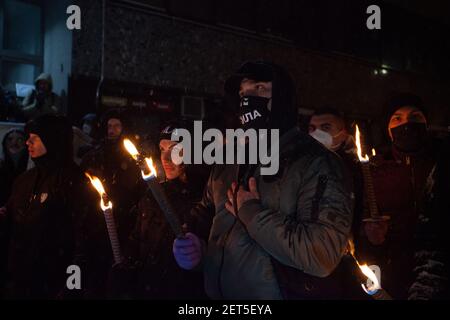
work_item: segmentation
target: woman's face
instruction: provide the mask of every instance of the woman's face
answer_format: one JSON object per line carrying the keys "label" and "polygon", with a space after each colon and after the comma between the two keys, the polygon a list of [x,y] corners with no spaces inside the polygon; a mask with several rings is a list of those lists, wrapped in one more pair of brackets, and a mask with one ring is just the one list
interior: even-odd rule
{"label": "woman's face", "polygon": [[161,154],[161,160],[164,171],[166,176],[168,180],[172,180],[178,178],[184,173],[184,169],[183,165],[177,165],[172,162],[171,157],[171,153],[174,146],[178,145],[178,142],[165,139],[161,140],[159,145]]}
{"label": "woman's face", "polygon": [[26,146],[25,143],[25,139],[23,135],[17,132],[12,132],[7,136],[5,144],[7,152],[10,154],[16,154],[24,150]]}

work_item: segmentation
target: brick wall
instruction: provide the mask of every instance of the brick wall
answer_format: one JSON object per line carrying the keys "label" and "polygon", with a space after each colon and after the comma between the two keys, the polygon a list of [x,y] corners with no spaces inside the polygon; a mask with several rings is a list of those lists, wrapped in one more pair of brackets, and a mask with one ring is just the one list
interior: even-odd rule
{"label": "brick wall", "polygon": [[[136,10],[109,5],[106,10],[105,49],[105,77],[113,79],[181,89],[186,88],[194,91],[221,95],[224,81],[229,73],[235,69],[245,60],[258,58],[269,59],[285,66],[289,70],[296,82],[299,99],[299,104],[302,108],[313,109],[325,104],[333,104],[348,114],[376,119],[381,113],[387,95],[392,91],[411,91],[421,96],[431,110],[430,119],[433,124],[447,126],[450,122],[449,84],[417,75],[391,71],[386,75],[374,75],[375,66],[351,57],[313,52],[286,43],[272,41],[170,18]],[[76,75],[99,76],[101,61],[101,1],[79,0],[82,13],[82,31],[74,31],[73,58],[72,74]]]}

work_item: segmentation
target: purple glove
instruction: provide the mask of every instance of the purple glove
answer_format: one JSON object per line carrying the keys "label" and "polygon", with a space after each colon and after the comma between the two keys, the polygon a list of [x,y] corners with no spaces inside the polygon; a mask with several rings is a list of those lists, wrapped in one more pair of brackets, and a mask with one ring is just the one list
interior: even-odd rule
{"label": "purple glove", "polygon": [[173,253],[176,261],[179,266],[183,269],[187,270],[191,270],[198,266],[202,258],[202,247],[200,239],[196,235],[192,233],[187,233],[185,237],[180,239],[175,239],[173,246]]}

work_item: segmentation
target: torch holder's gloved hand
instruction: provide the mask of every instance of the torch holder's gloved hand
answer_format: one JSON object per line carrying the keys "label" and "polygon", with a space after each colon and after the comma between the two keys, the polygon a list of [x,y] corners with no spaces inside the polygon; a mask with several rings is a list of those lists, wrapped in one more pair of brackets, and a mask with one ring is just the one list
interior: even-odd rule
{"label": "torch holder's gloved hand", "polygon": [[175,259],[178,265],[183,269],[187,270],[191,270],[197,267],[200,263],[202,259],[203,253],[202,243],[200,239],[196,235],[192,233],[187,233],[184,238],[178,238],[174,240],[173,247],[173,251]]}

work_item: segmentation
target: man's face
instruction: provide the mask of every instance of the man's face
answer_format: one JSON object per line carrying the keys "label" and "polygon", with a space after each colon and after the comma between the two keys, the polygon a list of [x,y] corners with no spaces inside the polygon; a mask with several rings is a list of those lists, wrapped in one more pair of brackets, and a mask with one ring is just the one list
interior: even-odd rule
{"label": "man's face", "polygon": [[[260,82],[246,78],[244,78],[241,82],[239,91],[239,95],[240,97],[247,96],[257,96],[267,98],[271,98],[272,96],[272,82]],[[268,105],[268,109],[271,110],[271,100]]]}
{"label": "man's face", "polygon": [[31,133],[29,139],[25,142],[28,147],[28,151],[31,158],[37,158],[42,156],[46,154],[47,150],[44,144],[39,136],[35,134]]}
{"label": "man's face", "polygon": [[9,154],[16,154],[22,151],[25,147],[25,141],[24,136],[16,132],[11,132],[8,136],[6,140],[6,149]]}
{"label": "man's face", "polygon": [[388,126],[389,135],[392,140],[392,136],[391,129],[392,129],[407,123],[422,123],[426,124],[427,122],[425,115],[418,108],[409,106],[405,106],[400,108],[394,112],[390,119]]}
{"label": "man's face", "polygon": [[121,121],[118,119],[112,118],[108,120],[107,125],[107,129],[108,139],[112,140],[119,139],[122,133],[122,129],[123,130]]}
{"label": "man's face", "polygon": [[311,117],[309,124],[309,134],[318,129],[319,129],[328,133],[333,137],[333,145],[339,145],[347,139],[348,134],[345,128],[345,124],[343,120],[335,115],[329,114],[325,114],[321,115],[315,115]]}
{"label": "man's face", "polygon": [[38,91],[45,92],[49,92],[50,90],[50,86],[48,82],[46,81],[40,80],[42,81],[38,81],[37,85],[38,89]]}
{"label": "man's face", "polygon": [[161,160],[167,179],[170,180],[178,178],[184,171],[183,166],[174,164],[171,159],[171,153],[173,149],[178,143],[178,142],[165,139],[161,140],[159,145],[161,154]]}

